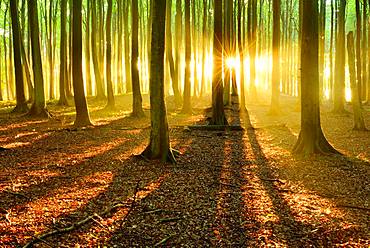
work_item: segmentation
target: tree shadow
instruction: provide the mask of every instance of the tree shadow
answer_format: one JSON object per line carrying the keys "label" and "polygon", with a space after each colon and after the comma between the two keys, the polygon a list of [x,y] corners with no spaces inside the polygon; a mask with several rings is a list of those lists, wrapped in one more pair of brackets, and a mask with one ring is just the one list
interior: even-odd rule
{"label": "tree shadow", "polygon": [[[272,228],[273,235],[270,237],[278,243],[284,242],[288,246],[328,246],[338,243],[363,242],[369,239],[368,231],[368,224],[364,225],[360,223],[364,219],[359,219],[359,222],[345,227],[340,225],[333,226],[332,223],[325,223],[324,219],[330,219],[330,222],[346,224],[346,216],[327,216],[321,218],[321,223],[312,223],[310,219],[299,219],[302,209],[298,209],[291,204],[295,201],[294,197],[304,192],[298,192],[294,195],[288,194],[291,189],[284,189],[285,182],[279,179],[278,168],[271,166],[278,161],[269,160],[264,153],[262,148],[258,140],[255,128],[247,128],[247,135],[258,166],[256,173],[259,177],[260,181],[272,202],[272,206],[274,213],[278,216],[278,220]],[[301,178],[295,178],[296,182],[303,182],[305,190],[313,191],[319,198],[328,198],[326,187],[313,187],[318,182],[314,180],[302,180],[304,173],[300,173]],[[321,157],[317,159],[322,163],[329,167],[341,160],[355,165],[346,158],[334,157]],[[368,187],[368,177],[361,176],[355,172],[355,176],[358,180],[350,180],[353,183],[359,180],[360,187]],[[333,183],[332,177],[328,174],[327,177],[322,177],[320,182],[327,185]],[[292,140],[296,137],[283,127],[284,132],[287,140]],[[315,208],[306,210],[309,213],[305,216],[315,215]],[[247,112],[243,118],[246,123],[251,123]],[[280,142],[275,146],[280,146],[285,149],[288,148],[286,144]],[[350,187],[351,183],[345,186],[342,184],[342,187]],[[323,173],[322,169],[315,173]],[[299,170],[299,168],[293,168],[293,170]],[[352,237],[356,232],[356,238]],[[364,190],[365,194],[370,191]],[[366,195],[361,195],[360,197],[366,197]],[[315,160],[310,160],[310,164]],[[337,191],[345,190],[341,188]],[[340,180],[348,180],[343,178]],[[329,171],[323,172],[328,173]]]}

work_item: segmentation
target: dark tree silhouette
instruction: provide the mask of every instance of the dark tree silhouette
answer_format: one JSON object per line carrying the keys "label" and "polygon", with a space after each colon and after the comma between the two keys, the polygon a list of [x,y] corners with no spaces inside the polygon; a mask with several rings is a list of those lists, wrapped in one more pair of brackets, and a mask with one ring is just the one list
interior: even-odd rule
{"label": "dark tree silhouette", "polygon": [[319,76],[319,40],[318,17],[318,0],[303,0],[302,40],[301,55],[301,83],[302,87],[301,98],[301,130],[296,144],[293,149],[293,153],[299,155],[307,156],[314,153],[338,153],[327,141],[322,131],[320,121]]}
{"label": "dark tree silhouette", "polygon": [[131,4],[132,12],[132,35],[131,58],[131,76],[133,96],[133,107],[132,116],[137,117],[141,117],[145,115],[142,108],[142,98],[140,88],[138,64],[139,53],[138,48],[138,21],[139,23],[138,16],[138,0],[132,0],[132,6]]}
{"label": "dark tree silhouette", "polygon": [[38,17],[37,4],[37,0],[28,0],[28,14],[29,24],[32,28],[30,29],[31,41],[32,57],[32,61],[34,80],[34,94],[35,98],[30,110],[29,113],[30,116],[44,117],[48,117],[49,115],[45,107],[44,85],[41,54],[40,48],[39,29]]}
{"label": "dark tree silhouette", "polygon": [[163,161],[176,162],[170,147],[169,135],[164,96],[164,63],[165,41],[165,22],[166,0],[153,0],[153,13],[151,49],[150,76],[150,89],[151,123],[150,141],[148,147],[143,151],[142,155],[150,159],[159,159]]}
{"label": "dark tree silhouette", "polygon": [[28,111],[28,107],[26,102],[24,90],[24,83],[21,58],[20,34],[18,18],[18,12],[17,1],[15,0],[10,2],[11,18],[12,22],[13,46],[13,51],[14,55],[13,57],[14,61],[16,85],[16,105],[12,112],[23,113]]}
{"label": "dark tree silhouette", "polygon": [[227,123],[224,110],[223,92],[222,71],[222,59],[223,61],[222,52],[223,47],[222,40],[222,0],[218,1],[215,1],[214,6],[214,28],[213,61],[213,67],[212,90],[212,119],[210,123],[212,125],[226,125]]}
{"label": "dark tree silhouette", "polygon": [[89,117],[85,95],[84,90],[82,67],[82,16],[81,12],[82,6],[82,0],[73,0],[73,28],[72,47],[73,51],[72,55],[73,63],[72,71],[74,96],[76,112],[76,118],[74,124],[76,126],[87,126],[91,125]]}

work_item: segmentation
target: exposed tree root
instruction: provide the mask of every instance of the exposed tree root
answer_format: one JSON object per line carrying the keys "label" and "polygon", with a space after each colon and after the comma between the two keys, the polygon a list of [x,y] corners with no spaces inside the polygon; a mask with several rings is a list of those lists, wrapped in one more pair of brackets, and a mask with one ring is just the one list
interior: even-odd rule
{"label": "exposed tree root", "polygon": [[160,157],[153,156],[151,151],[150,144],[141,154],[135,155],[135,157],[143,159],[146,161],[150,161],[152,159],[161,159],[163,163],[164,162],[167,162],[173,164],[177,164],[176,157],[177,156],[181,155],[181,153],[177,150],[170,148],[168,150],[166,154],[161,154],[164,156]]}
{"label": "exposed tree root", "polygon": [[15,108],[10,112],[12,113],[26,113],[30,110],[29,109],[26,103],[19,105],[17,104]]}
{"label": "exposed tree root", "polygon": [[302,155],[304,158],[313,154],[319,154],[328,155],[332,154],[341,155],[341,153],[336,150],[326,139],[322,133],[320,131],[319,136],[315,141],[311,136],[309,139],[305,140],[301,132],[299,136],[297,142],[294,147],[292,151],[292,153],[299,156]]}
{"label": "exposed tree root", "polygon": [[[57,235],[71,232],[92,221],[93,221],[93,218],[97,216],[97,214],[93,214],[80,221],[75,223],[68,227],[62,229],[58,229],[48,232],[36,237],[32,240],[23,246],[23,248],[26,248],[31,247],[35,244],[40,242],[41,241],[45,241],[46,238]],[[114,211],[119,208],[131,207],[130,206],[132,205],[122,204],[121,202],[110,207],[98,215],[99,216],[103,216],[108,214]]]}

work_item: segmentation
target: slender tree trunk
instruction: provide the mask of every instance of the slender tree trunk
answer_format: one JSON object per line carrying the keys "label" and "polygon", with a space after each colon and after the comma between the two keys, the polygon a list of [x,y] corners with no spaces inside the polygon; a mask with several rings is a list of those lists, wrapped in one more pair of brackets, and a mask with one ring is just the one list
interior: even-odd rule
{"label": "slender tree trunk", "polygon": [[360,106],[361,104],[361,98],[363,86],[362,73],[362,72],[361,43],[362,22],[361,15],[360,4],[359,0],[355,0],[356,10],[356,61],[357,83],[358,95],[360,98]]}
{"label": "slender tree trunk", "polygon": [[334,95],[334,107],[333,112],[337,113],[341,113],[345,112],[344,104],[345,100],[345,18],[346,0],[340,0],[339,4],[338,21],[338,27],[337,40],[335,56],[335,72]]}
{"label": "slender tree trunk", "polygon": [[124,41],[125,65],[125,71],[126,89],[126,93],[131,93],[132,91],[131,73],[130,62],[130,53],[129,34],[129,22],[128,17],[129,15],[127,14],[129,10],[130,2],[132,1],[123,1],[124,5],[124,9],[126,14],[124,16]]}
{"label": "slender tree trunk", "polygon": [[251,0],[248,7],[250,8],[250,32],[250,38],[249,43],[250,65],[250,94],[251,100],[253,100],[257,99],[256,80],[256,60],[257,38],[256,34],[257,30],[257,4],[256,0]]}
{"label": "slender tree trunk", "polygon": [[367,88],[367,83],[369,79],[370,75],[369,71],[367,71],[367,58],[366,56],[368,47],[367,46],[367,35],[370,35],[370,34],[367,34],[367,30],[366,25],[370,26],[368,23],[367,12],[367,5],[368,5],[366,0],[364,0],[363,3],[363,19],[362,38],[362,50],[363,54],[362,59],[362,73],[363,71],[362,78],[362,84],[361,93],[360,97],[361,101],[366,100],[366,91],[368,87]]}
{"label": "slender tree trunk", "polygon": [[112,4],[112,0],[108,0],[108,10],[106,22],[106,64],[107,90],[108,100],[107,107],[110,108],[114,108],[115,104],[114,93],[113,89],[112,76],[112,58],[111,31],[112,8],[113,2]]}
{"label": "slender tree trunk", "polygon": [[325,32],[326,24],[325,26],[326,20],[326,0],[320,0],[320,5],[319,26],[319,66],[320,86],[319,84],[320,90],[320,99],[322,98],[323,92],[324,82],[325,62]]}
{"label": "slender tree trunk", "polygon": [[49,27],[48,33],[49,31],[48,40],[48,53],[49,73],[49,86],[50,84],[49,93],[49,97],[50,99],[54,99],[55,98],[54,79],[54,72],[53,53],[53,6],[53,2],[55,1],[50,1],[49,4],[49,18],[48,20],[49,24],[48,29]]}
{"label": "slender tree trunk", "polygon": [[20,37],[20,30],[18,20],[18,12],[17,1],[10,1],[10,8],[11,12],[13,41],[14,59],[16,86],[16,106],[12,112],[22,113],[28,111],[28,107],[26,102],[24,90],[24,84],[22,66],[21,58]]}
{"label": "slender tree trunk", "polygon": [[92,0],[91,5],[92,3],[92,28],[93,32],[91,33],[92,55],[94,74],[96,89],[96,95],[97,99],[105,99],[105,96],[103,82],[102,76],[103,78],[103,73],[100,67],[100,63],[103,63],[100,61],[100,45],[98,28],[97,13],[97,6],[96,1],[98,0]]}
{"label": "slender tree trunk", "polygon": [[131,63],[131,70],[133,97],[133,109],[132,116],[137,117],[142,117],[144,114],[142,107],[142,96],[141,96],[139,76],[138,63],[139,54],[138,49],[138,4],[137,0],[132,0],[132,6],[131,4],[132,10],[132,30]]}
{"label": "slender tree trunk", "polygon": [[272,114],[278,114],[280,111],[279,97],[280,93],[280,59],[279,55],[280,45],[280,0],[273,0],[273,49],[273,54],[272,77],[272,94],[270,112]]}
{"label": "slender tree trunk", "polygon": [[76,118],[74,124],[76,126],[87,126],[91,125],[89,117],[85,95],[84,90],[83,76],[82,69],[82,12],[81,14],[82,6],[82,0],[73,0],[73,25],[72,50],[73,48],[72,57],[73,61],[72,74],[73,79],[72,80],[73,84],[74,96],[76,112]]}
{"label": "slender tree trunk", "polygon": [[67,55],[67,47],[66,36],[67,38],[66,30],[67,8],[67,0],[61,0],[60,5],[61,3],[61,19],[60,26],[61,30],[60,41],[60,65],[59,92],[60,96],[59,101],[59,105],[66,106],[68,105],[67,96],[66,98],[67,72],[67,63],[66,59]]}
{"label": "slender tree trunk", "polygon": [[223,95],[222,68],[223,59],[222,54],[223,45],[222,42],[222,37],[223,33],[222,26],[222,0],[214,1],[214,22],[213,55],[213,67],[212,90],[212,119],[210,123],[212,125],[227,125],[227,121],[225,116],[224,107]]}
{"label": "slender tree trunk", "polygon": [[224,84],[223,95],[224,93],[223,100],[225,106],[226,106],[230,104],[230,84],[232,69],[233,64],[232,61],[233,60],[232,56],[231,37],[232,33],[231,29],[232,29],[231,23],[232,15],[232,0],[224,0],[224,38],[223,36],[224,42],[224,47],[226,55],[226,60],[230,62],[225,64],[227,64],[227,66],[224,71]]}
{"label": "slender tree trunk", "polygon": [[123,47],[122,36],[122,17],[123,13],[122,8],[123,4],[122,1],[117,1],[117,50],[117,67],[116,71],[117,77],[117,88],[118,94],[122,94],[123,92],[123,88],[122,69],[122,65],[123,55],[122,57],[123,52],[122,45]]}
{"label": "slender tree trunk", "polygon": [[353,33],[352,31],[348,33],[347,38],[348,61],[350,78],[350,82],[352,97],[352,102],[354,117],[354,130],[360,130],[362,131],[367,130],[365,124],[362,114],[360,97],[358,89],[358,80],[356,84],[356,76],[355,57],[354,38]]}
{"label": "slender tree trunk", "polygon": [[45,106],[44,85],[41,54],[40,48],[39,31],[38,17],[37,6],[37,0],[28,0],[28,18],[30,27],[32,27],[31,32],[31,37],[32,59],[33,70],[34,80],[34,91],[35,99],[33,103],[29,112],[29,115],[34,116],[44,117],[48,117],[48,113],[46,110]]}
{"label": "slender tree trunk", "polygon": [[[176,7],[175,26],[175,34],[176,38],[175,45],[175,72],[178,78],[178,82],[181,82],[181,69],[180,71],[181,65],[182,43],[182,0],[176,0]],[[180,91],[181,93],[181,89],[179,89]]]}
{"label": "slender tree trunk", "polygon": [[86,82],[87,96],[89,96],[93,95],[93,91],[91,77],[91,46],[90,42],[91,36],[90,32],[91,6],[91,0],[87,0],[86,19],[86,28],[85,47],[85,74]]}
{"label": "slender tree trunk", "polygon": [[176,73],[175,75],[175,65],[172,52],[172,41],[171,20],[171,12],[172,0],[167,0],[166,21],[166,56],[169,63],[169,66],[172,83],[172,87],[174,94],[176,104],[178,107],[181,103],[181,96],[179,90],[178,77]]}
{"label": "slender tree trunk", "polygon": [[205,68],[206,64],[207,48],[207,37],[208,39],[207,33],[208,9],[207,0],[203,0],[203,20],[202,39],[202,75],[201,79],[200,96],[201,97],[205,94],[206,80],[206,73]]}
{"label": "slender tree trunk", "polygon": [[242,14],[244,10],[244,1],[242,0],[238,0],[238,16],[237,20],[238,26],[238,43],[240,62],[240,87],[241,93],[240,95],[241,99],[240,104],[240,108],[242,111],[246,110],[245,102],[245,98],[244,75],[244,39],[243,35],[244,27],[244,19],[242,23]]}
{"label": "slender tree trunk", "polygon": [[330,50],[329,54],[330,62],[330,70],[329,89],[329,99],[331,100],[333,96],[332,94],[333,90],[334,78],[334,63],[333,58],[334,40],[334,1],[337,1],[335,0],[331,0],[331,15],[330,34]]}
{"label": "slender tree trunk", "polygon": [[190,67],[191,61],[191,40],[190,19],[190,0],[185,0],[185,69],[184,88],[183,105],[182,112],[186,114],[191,114],[192,110],[191,101],[191,77],[190,73],[191,69]]}

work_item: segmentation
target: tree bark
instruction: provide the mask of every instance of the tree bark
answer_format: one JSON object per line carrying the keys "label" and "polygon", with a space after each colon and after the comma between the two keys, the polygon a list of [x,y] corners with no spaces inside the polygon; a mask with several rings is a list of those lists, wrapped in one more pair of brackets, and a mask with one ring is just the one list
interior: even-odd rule
{"label": "tree bark", "polygon": [[301,82],[302,86],[301,103],[301,130],[296,144],[293,149],[293,154],[307,156],[316,153],[338,153],[327,141],[322,131],[320,121],[319,76],[319,43],[318,0],[303,0],[302,40],[301,57]]}
{"label": "tree bark", "polygon": [[40,48],[39,31],[38,17],[37,6],[37,0],[28,0],[28,17],[30,26],[32,29],[30,30],[31,34],[32,61],[33,68],[34,82],[34,94],[35,98],[30,110],[29,113],[30,116],[44,117],[48,117],[48,113],[45,107],[44,85],[41,54]]}
{"label": "tree bark", "polygon": [[273,0],[273,42],[272,40],[273,45],[272,50],[273,48],[273,54],[272,77],[272,94],[271,99],[270,114],[274,115],[279,113],[280,111],[279,94],[280,96],[280,59],[279,55],[280,45],[280,0]]}
{"label": "tree bark", "polygon": [[182,113],[189,114],[193,113],[192,112],[191,99],[191,66],[190,68],[191,60],[191,40],[190,19],[190,0],[185,0],[185,71],[184,86],[183,105],[182,109]]}
{"label": "tree bark", "polygon": [[21,58],[20,35],[20,31],[18,19],[18,12],[17,1],[10,1],[11,18],[12,22],[13,46],[14,57],[13,55],[15,69],[16,89],[16,105],[12,112],[23,113],[28,111],[28,107],[26,102],[24,90],[24,83],[22,65]]}
{"label": "tree bark", "polygon": [[213,67],[212,90],[212,118],[210,124],[213,125],[227,125],[227,121],[225,116],[224,107],[223,95],[222,68],[223,59],[222,54],[223,45],[222,42],[222,36],[223,32],[222,27],[222,0],[214,1],[214,27],[213,50]]}
{"label": "tree bark", "polygon": [[166,110],[164,98],[164,63],[165,41],[165,22],[166,0],[153,0],[153,18],[151,47],[150,80],[151,129],[149,144],[142,154],[144,157],[151,159],[159,159],[164,162],[176,162],[171,150],[170,145],[168,125],[166,114]]}
{"label": "tree bark", "polygon": [[352,95],[352,102],[354,117],[354,130],[364,131],[367,130],[365,124],[362,114],[360,97],[358,89],[358,80],[356,84],[356,76],[355,57],[354,38],[353,33],[352,31],[347,34],[347,42],[348,60],[350,79],[350,83]]}
{"label": "tree bark", "polygon": [[338,28],[336,48],[335,57],[335,70],[334,93],[333,98],[334,102],[334,107],[333,112],[337,113],[341,113],[345,112],[344,104],[345,100],[345,18],[346,0],[340,0],[339,4],[338,21]]}
{"label": "tree bark", "polygon": [[84,91],[84,87],[82,69],[82,15],[81,11],[82,7],[82,0],[73,0],[73,28],[72,47],[73,51],[72,54],[73,64],[72,71],[74,96],[76,112],[76,117],[74,125],[79,127],[83,126],[87,126],[91,125],[89,117],[85,95]]}
{"label": "tree bark", "polygon": [[114,108],[115,104],[112,79],[112,51],[111,53],[112,47],[111,41],[112,39],[111,34],[111,30],[112,10],[112,4],[113,6],[112,0],[108,0],[108,10],[106,22],[106,64],[107,90],[108,100],[107,107],[110,108]]}
{"label": "tree bark", "polygon": [[139,74],[138,65],[139,52],[138,51],[138,4],[137,0],[132,0],[132,6],[131,4],[132,10],[132,35],[131,58],[131,76],[133,95],[133,107],[132,116],[136,117],[140,117],[144,116],[144,113],[142,107],[142,98],[140,90]]}
{"label": "tree bark", "polygon": [[67,38],[66,30],[67,8],[67,0],[61,0],[60,5],[61,3],[61,19],[60,26],[61,30],[60,43],[60,72],[59,93],[60,95],[58,104],[64,106],[68,106],[68,103],[66,95],[66,89],[67,79],[66,81],[67,73],[67,63],[66,59],[67,55],[67,49],[66,36]]}

